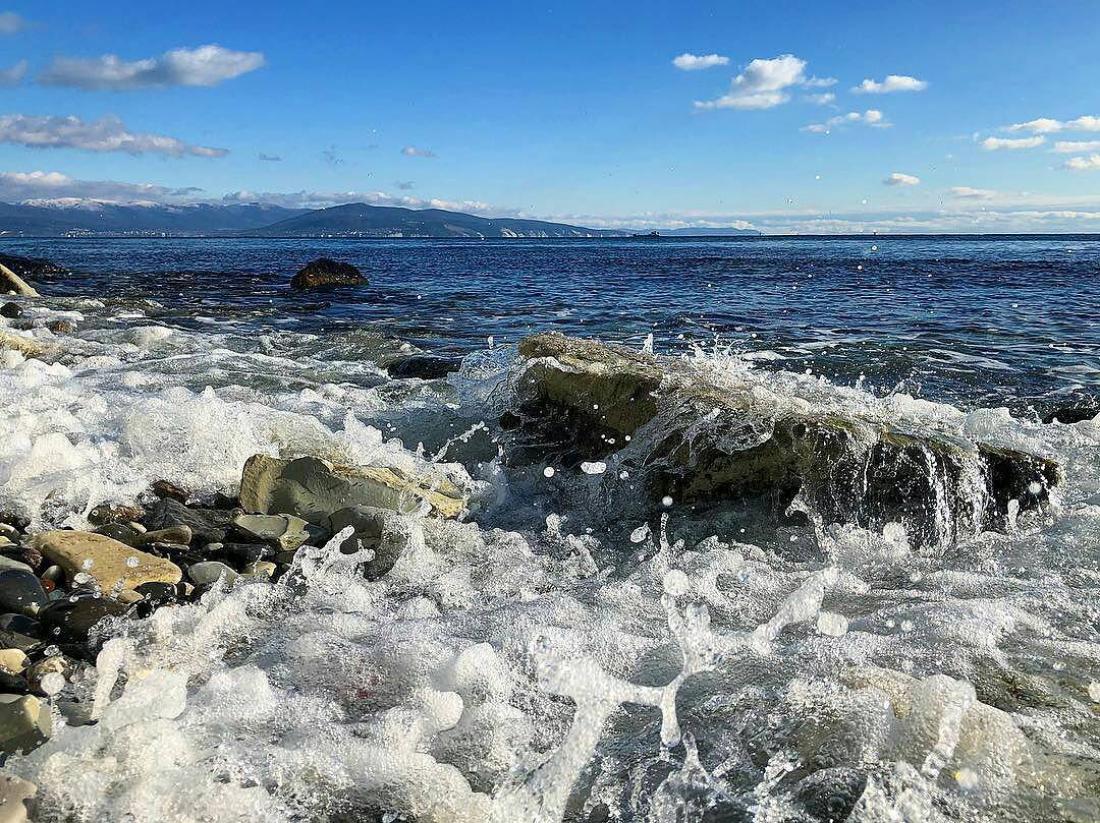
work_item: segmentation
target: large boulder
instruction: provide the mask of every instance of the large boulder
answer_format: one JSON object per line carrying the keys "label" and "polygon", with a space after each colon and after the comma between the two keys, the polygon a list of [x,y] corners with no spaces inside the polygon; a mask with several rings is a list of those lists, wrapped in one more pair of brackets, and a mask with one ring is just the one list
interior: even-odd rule
{"label": "large boulder", "polygon": [[140,551],[104,535],[87,532],[59,530],[41,533],[30,539],[30,545],[61,567],[70,581],[80,574],[86,574],[106,594],[132,589],[144,583],[153,582],[176,584],[182,579],[182,570],[169,560]]}
{"label": "large boulder", "polygon": [[340,286],[353,286],[365,284],[367,281],[358,268],[351,264],[332,260],[328,258],[319,258],[307,264],[292,278],[291,283],[292,288],[299,289],[309,289],[328,288]]}
{"label": "large boulder", "polygon": [[46,259],[26,257],[4,254],[0,254],[0,263],[13,271],[21,277],[30,280],[41,279],[59,275],[69,274],[68,270]]}
{"label": "large boulder", "polygon": [[407,513],[423,510],[440,517],[457,518],[465,509],[468,501],[463,491],[445,477],[433,474],[413,475],[391,467],[365,466],[338,466],[314,457],[280,459],[258,454],[248,459],[243,470],[240,498],[242,508],[253,513],[294,515],[328,530],[330,517],[335,511],[354,506],[369,506]]}
{"label": "large boulder", "polygon": [[729,378],[687,361],[554,334],[541,334],[522,340],[519,349],[524,365],[515,385],[516,411],[508,422],[520,430],[518,439],[527,451],[567,461],[593,460],[614,455],[657,496],[669,495],[680,502],[716,501],[758,496],[785,510],[797,496],[826,522],[846,522],[879,529],[891,521],[903,522],[919,544],[943,544],[1006,521],[1013,500],[1023,509],[1035,506],[1060,479],[1060,468],[1049,459],[992,443],[974,442],[953,431],[931,427],[908,427],[849,403],[817,403],[777,394],[760,380]]}

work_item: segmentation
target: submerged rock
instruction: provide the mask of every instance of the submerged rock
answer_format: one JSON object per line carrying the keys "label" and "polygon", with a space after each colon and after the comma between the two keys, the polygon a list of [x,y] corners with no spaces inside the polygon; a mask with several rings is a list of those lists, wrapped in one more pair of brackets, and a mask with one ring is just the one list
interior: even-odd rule
{"label": "submerged rock", "polygon": [[8,302],[0,306],[0,317],[11,319],[19,319],[25,312],[19,304],[12,302]]}
{"label": "submerged rock", "polygon": [[362,549],[368,549],[374,552],[374,557],[364,565],[365,576],[370,580],[377,580],[390,571],[406,547],[409,537],[400,515],[388,510],[365,506],[348,507],[335,513],[331,516],[331,526],[335,534],[350,526],[355,531],[341,546],[341,551],[349,554]]}
{"label": "submerged rock", "polygon": [[47,740],[52,733],[52,719],[48,706],[34,696],[22,695],[0,694],[0,751],[5,753],[24,752],[31,750]]}
{"label": "submerged rock", "polygon": [[249,458],[243,470],[240,499],[242,505],[248,512],[293,514],[323,528],[329,528],[329,517],[335,512],[351,506],[363,505],[409,513],[425,507],[434,515],[456,519],[464,510],[468,502],[462,490],[442,476],[411,475],[395,468],[364,466],[359,467],[335,466],[317,458],[279,459],[260,454]]}
{"label": "submerged rock", "polygon": [[1050,459],[987,443],[973,443],[945,430],[904,430],[900,425],[836,404],[824,408],[794,397],[788,403],[756,382],[721,378],[686,361],[554,334],[527,337],[518,347],[525,364],[515,386],[519,424],[526,449],[576,462],[614,455],[644,477],[652,494],[670,496],[678,502],[705,502],[756,496],[771,499],[781,512],[797,497],[826,522],[848,522],[881,530],[888,522],[902,522],[919,544],[951,542],[959,536],[1003,523],[1013,499],[1024,509],[1035,506],[1060,479],[1060,468]]}
{"label": "submerged rock", "polygon": [[56,275],[67,274],[68,270],[48,260],[41,258],[33,258],[4,254],[0,254],[0,263],[13,271],[23,278],[32,279],[42,278]]}
{"label": "submerged rock", "polygon": [[0,329],[0,349],[9,349],[17,351],[29,358],[40,358],[51,350],[49,346],[33,338],[24,336],[4,329]]}
{"label": "submerged rock", "polygon": [[181,503],[186,503],[190,496],[189,492],[182,488],[166,480],[157,480],[152,485],[150,489],[155,496],[160,499],[173,499]]}
{"label": "submerged rock", "polygon": [[309,263],[297,272],[291,281],[292,288],[301,290],[343,286],[353,286],[363,284],[367,281],[358,268],[348,263],[335,261],[328,258],[319,258]]}
{"label": "submerged rock", "polygon": [[1078,403],[1057,408],[1044,415],[1042,422],[1046,424],[1055,423],[1072,424],[1095,419],[1100,413],[1100,401],[1082,401]]}
{"label": "submerged rock", "polygon": [[461,367],[461,359],[440,357],[436,355],[422,354],[414,354],[396,361],[387,366],[387,372],[392,377],[400,379],[409,379],[413,378],[425,380],[441,379],[452,373],[459,371]]}
{"label": "submerged rock", "polygon": [[39,534],[32,538],[32,543],[43,555],[61,566],[70,582],[79,574],[85,574],[106,593],[132,589],[143,583],[151,582],[178,583],[183,576],[180,568],[166,559],[140,551],[104,535],[74,531],[52,531]]}
{"label": "submerged rock", "polygon": [[0,773],[0,823],[26,823],[29,819],[28,801],[32,800],[37,794],[37,788],[35,784],[10,774]]}

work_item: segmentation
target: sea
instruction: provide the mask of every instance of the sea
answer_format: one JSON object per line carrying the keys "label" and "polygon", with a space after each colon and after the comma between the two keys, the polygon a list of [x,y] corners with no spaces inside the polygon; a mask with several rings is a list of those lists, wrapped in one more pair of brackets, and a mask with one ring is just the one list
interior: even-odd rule
{"label": "sea", "polygon": [[[373,581],[335,548],[304,551],[293,582],[217,586],[199,601],[114,625],[97,664],[55,697],[56,733],[46,745],[6,765],[39,786],[41,820],[222,821],[863,821],[1098,821],[1100,811],[1100,236],[873,236],[839,237],[437,240],[91,238],[2,240],[0,253],[46,258],[68,270],[36,281],[44,299],[24,302],[32,334],[56,348],[44,361],[0,356],[0,510],[24,513],[36,527],[81,526],[95,504],[137,500],[155,479],[171,480],[201,499],[236,493],[244,463],[252,454],[312,454],[340,463],[440,467],[472,492],[462,522],[406,517],[406,549],[390,574]],[[516,346],[528,335],[553,331],[673,358],[768,396],[776,408],[833,419],[840,414],[1040,455],[1059,463],[1064,478],[1047,500],[992,529],[929,546],[893,522],[881,528],[747,506],[743,499],[705,508],[622,492],[636,481],[607,457],[578,465],[517,454],[501,420],[523,367]],[[356,264],[370,283],[331,291],[292,291],[290,276],[318,256]],[[449,360],[449,375],[393,378],[390,366],[417,353]],[[62,701],[94,701],[98,723],[67,724]],[[57,319],[71,320],[76,331],[50,332]]]}

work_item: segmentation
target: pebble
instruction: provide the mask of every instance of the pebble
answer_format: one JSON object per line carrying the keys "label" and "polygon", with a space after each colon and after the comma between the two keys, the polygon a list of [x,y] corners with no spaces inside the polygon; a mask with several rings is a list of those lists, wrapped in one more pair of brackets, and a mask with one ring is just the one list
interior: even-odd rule
{"label": "pebble", "polygon": [[26,668],[27,662],[27,656],[21,649],[5,649],[0,651],[0,670],[9,674],[18,675]]}
{"label": "pebble", "polygon": [[29,819],[29,812],[26,801],[33,799],[37,793],[37,785],[10,774],[0,774],[0,823],[26,823]]}
{"label": "pebble", "polygon": [[49,738],[52,732],[52,716],[47,706],[34,696],[24,695],[0,694],[0,750],[6,753],[25,752],[36,747]]}
{"label": "pebble", "polygon": [[32,690],[41,693],[45,693],[42,687],[44,679],[52,675],[59,675],[64,678],[72,672],[72,666],[62,655],[47,657],[31,665],[26,674],[27,680]]}
{"label": "pebble", "polygon": [[309,541],[312,537],[320,535],[321,530],[311,525],[301,518],[289,515],[242,514],[234,519],[233,524],[236,530],[251,538],[273,545],[277,550],[292,551]]}
{"label": "pebble", "polygon": [[232,585],[240,577],[237,572],[225,564],[217,561],[203,561],[188,567],[188,575],[194,584],[198,586],[211,586],[224,576],[228,584]]}
{"label": "pebble", "polygon": [[144,516],[144,510],[137,506],[111,505],[101,505],[92,509],[88,516],[88,520],[92,525],[100,526],[112,523],[135,521]]}
{"label": "pebble", "polygon": [[3,611],[24,614],[33,617],[48,600],[40,582],[33,572],[15,569],[0,570],[0,607]]}
{"label": "pebble", "polygon": [[79,597],[74,602],[72,598],[66,598],[51,602],[40,611],[40,619],[47,628],[60,630],[55,636],[63,640],[67,639],[77,643],[83,643],[95,625],[105,618],[121,616],[128,611],[129,605],[108,597]]}
{"label": "pebble", "polygon": [[88,574],[106,594],[131,588],[145,582],[158,582],[177,583],[183,577],[180,568],[170,561],[138,550],[103,535],[88,532],[66,531],[52,531],[34,535],[33,544],[47,557],[62,567],[70,581],[81,572]]}
{"label": "pebble", "polygon": [[189,492],[174,484],[165,480],[159,480],[152,483],[151,490],[159,499],[172,499],[182,503],[186,503],[190,496]]}

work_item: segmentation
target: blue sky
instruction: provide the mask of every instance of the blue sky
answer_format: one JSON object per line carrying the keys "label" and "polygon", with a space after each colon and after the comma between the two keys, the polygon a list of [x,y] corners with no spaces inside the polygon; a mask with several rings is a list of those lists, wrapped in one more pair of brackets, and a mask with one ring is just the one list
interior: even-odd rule
{"label": "blue sky", "polygon": [[[0,8],[0,201],[56,199],[266,201],[320,206],[356,198],[380,203],[440,204],[488,214],[520,214],[602,226],[749,225],[772,231],[1100,231],[1100,3],[1064,0],[1048,10],[1024,2],[739,2],[670,4],[666,2],[418,3],[220,3],[61,2]],[[871,94],[852,91],[868,80]]]}

